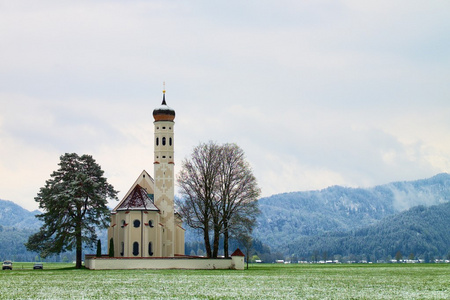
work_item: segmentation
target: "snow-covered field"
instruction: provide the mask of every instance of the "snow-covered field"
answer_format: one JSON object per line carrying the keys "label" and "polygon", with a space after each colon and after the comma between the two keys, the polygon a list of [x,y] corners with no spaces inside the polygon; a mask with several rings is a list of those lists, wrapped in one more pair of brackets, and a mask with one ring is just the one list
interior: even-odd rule
{"label": "snow-covered field", "polygon": [[251,265],[249,270],[240,271],[226,270],[128,270],[98,271],[67,269],[56,269],[57,265],[44,264],[44,270],[31,270],[27,264],[23,270],[17,262],[13,271],[0,271],[0,299],[65,299],[69,298],[82,299],[128,299],[132,298],[185,299],[351,299],[450,299],[450,264],[424,264],[408,265],[404,264],[354,265],[286,265],[265,264]]}

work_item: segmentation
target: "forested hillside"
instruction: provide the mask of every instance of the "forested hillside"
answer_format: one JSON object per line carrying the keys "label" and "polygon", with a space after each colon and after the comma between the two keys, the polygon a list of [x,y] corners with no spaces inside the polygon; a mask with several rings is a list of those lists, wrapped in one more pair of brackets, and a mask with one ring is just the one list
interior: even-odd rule
{"label": "forested hillside", "polygon": [[32,261],[35,259],[36,253],[32,253],[27,251],[24,245],[30,235],[38,230],[41,223],[35,216],[35,215],[40,212],[36,211],[31,212],[10,201],[0,200],[0,260],[4,260],[8,259],[16,261]]}
{"label": "forested hillside", "polygon": [[[30,235],[38,231],[42,223],[34,216],[40,212],[36,211],[31,212],[12,202],[0,199],[0,261],[8,259],[8,260],[19,261],[33,261],[38,257],[37,253],[27,251],[24,245],[27,242]],[[65,260],[72,261],[74,257],[74,253],[69,252],[58,255],[47,258],[47,261],[60,261]],[[106,253],[106,230],[102,230],[99,235],[103,243],[102,245],[103,253]],[[93,249],[86,248],[86,253],[94,253]]]}
{"label": "forested hillside", "polygon": [[335,255],[348,256],[361,256],[369,261],[384,260],[388,257],[395,257],[398,252],[405,258],[410,256],[427,260],[433,257],[447,257],[450,253],[450,202],[429,207],[417,206],[396,215],[387,217],[374,225],[343,234],[334,232],[312,237],[300,237],[286,246],[287,252],[302,258],[309,258],[316,254],[321,260],[323,256],[331,257]]}
{"label": "forested hillside", "polygon": [[7,260],[7,259],[15,261],[34,261],[37,254],[33,253],[27,251],[24,245],[30,235],[36,231],[26,228],[5,227],[0,224],[0,261]]}
{"label": "forested hillside", "polygon": [[429,179],[420,180],[409,182],[397,182],[370,188],[350,188],[335,186],[318,191],[283,193],[259,200],[260,208],[262,213],[258,219],[258,225],[254,232],[255,238],[270,246],[272,250],[285,252],[287,245],[298,238],[312,236],[316,237],[328,232],[346,232],[359,229],[376,223],[385,217],[393,215],[417,205],[433,205],[450,201],[450,174],[439,174]]}

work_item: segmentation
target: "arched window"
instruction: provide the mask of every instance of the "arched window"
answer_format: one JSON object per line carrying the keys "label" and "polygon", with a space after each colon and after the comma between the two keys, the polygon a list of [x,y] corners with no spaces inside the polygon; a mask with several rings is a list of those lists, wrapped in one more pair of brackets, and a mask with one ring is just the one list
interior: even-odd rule
{"label": "arched window", "polygon": [[125,227],[126,223],[125,220],[122,220],[121,222],[121,226],[122,228]]}
{"label": "arched window", "polygon": [[124,256],[124,242],[121,242],[121,251],[120,255],[123,256]]}
{"label": "arched window", "polygon": [[156,140],[156,146],[160,145],[159,144],[159,137],[157,137]]}
{"label": "arched window", "polygon": [[172,138],[169,138],[169,145],[172,146]]}
{"label": "arched window", "polygon": [[140,220],[137,219],[133,221],[133,226],[136,228],[140,227]]}
{"label": "arched window", "polygon": [[149,220],[148,223],[149,227],[153,228],[154,227],[153,222],[153,220]]}
{"label": "arched window", "polygon": [[162,137],[162,145],[165,146],[166,144],[166,138],[164,137]]}
{"label": "arched window", "polygon": [[138,242],[134,242],[133,245],[133,255],[136,256],[139,254],[139,244]]}
{"label": "arched window", "polygon": [[149,256],[153,256],[152,247],[152,242],[149,242],[148,247],[148,252]]}

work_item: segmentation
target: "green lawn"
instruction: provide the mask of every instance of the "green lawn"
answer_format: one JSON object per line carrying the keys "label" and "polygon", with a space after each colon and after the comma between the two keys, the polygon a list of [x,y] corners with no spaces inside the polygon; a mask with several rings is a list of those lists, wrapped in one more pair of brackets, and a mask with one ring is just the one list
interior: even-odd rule
{"label": "green lawn", "polygon": [[0,271],[0,299],[38,299],[85,298],[124,299],[128,298],[225,299],[235,298],[244,299],[415,299],[450,299],[450,264],[406,264],[340,265],[295,265],[263,264],[251,265],[249,269],[244,271],[222,270],[125,270],[102,271],[77,270],[70,264],[56,264],[44,263],[44,270],[32,270],[32,263],[13,263],[13,271]]}

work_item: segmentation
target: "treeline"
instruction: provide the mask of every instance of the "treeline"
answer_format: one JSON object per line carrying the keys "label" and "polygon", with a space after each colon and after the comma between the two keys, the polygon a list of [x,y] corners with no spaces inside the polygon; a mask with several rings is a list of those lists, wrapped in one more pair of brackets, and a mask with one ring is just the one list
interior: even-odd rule
{"label": "treeline", "polygon": [[36,261],[55,262],[70,262],[74,260],[74,253],[63,253],[59,255],[54,255],[45,259],[41,258],[38,253],[27,251],[24,245],[30,235],[34,233],[31,229],[23,228],[8,227],[0,225],[0,261],[11,260],[15,262],[32,262]]}
{"label": "treeline", "polygon": [[35,253],[28,252],[23,244],[27,241],[29,235],[33,232],[29,229],[11,227],[1,226],[0,224],[0,260],[2,261],[6,260],[21,261],[34,261]]}
{"label": "treeline", "polygon": [[405,258],[429,260],[433,258],[447,258],[450,253],[450,202],[429,207],[417,206],[397,215],[386,217],[377,224],[346,233],[331,232],[314,237],[301,237],[286,245],[287,253],[306,260],[314,260],[339,256],[353,257],[357,256],[361,259],[370,261],[385,260],[396,257],[400,254]]}

